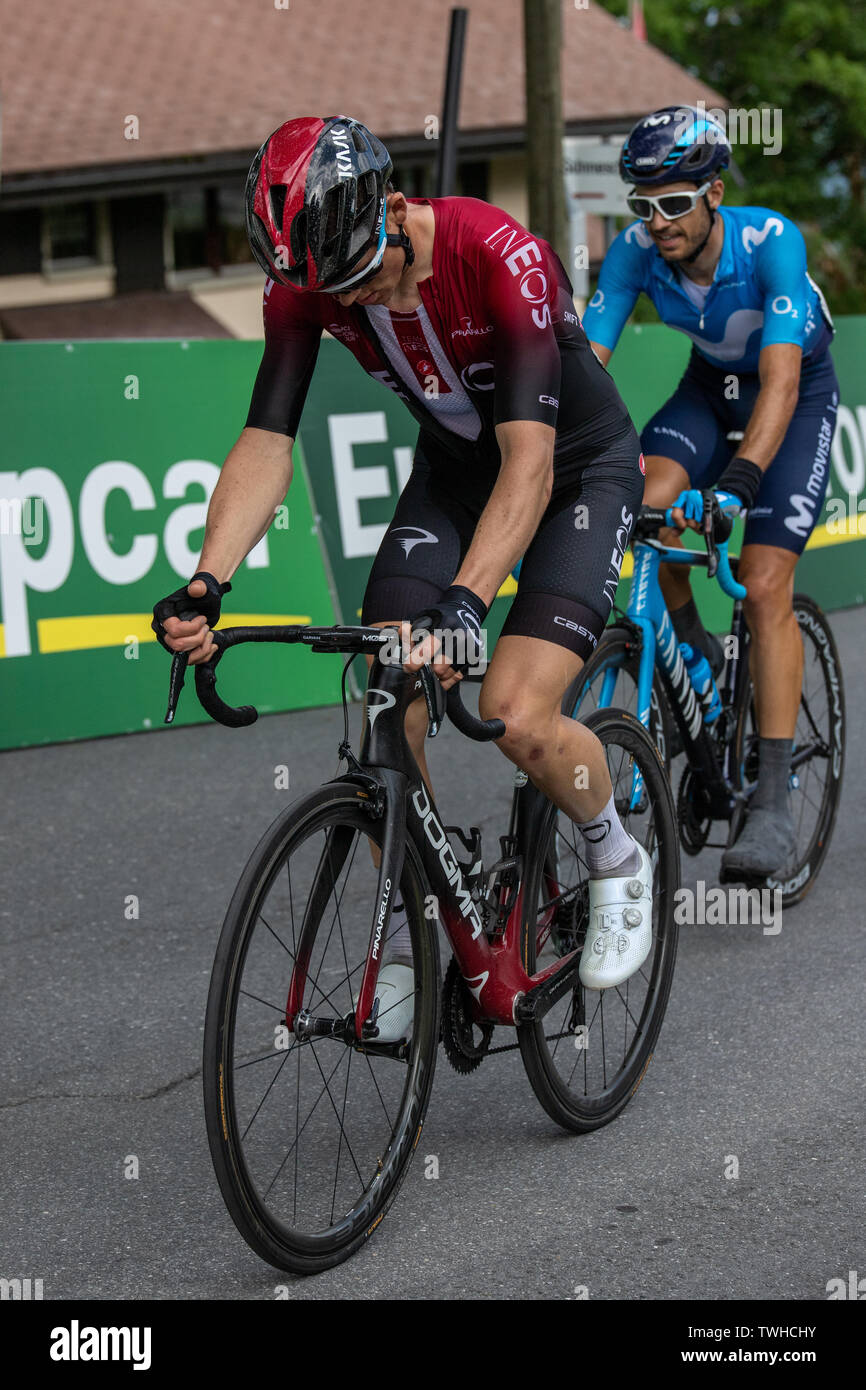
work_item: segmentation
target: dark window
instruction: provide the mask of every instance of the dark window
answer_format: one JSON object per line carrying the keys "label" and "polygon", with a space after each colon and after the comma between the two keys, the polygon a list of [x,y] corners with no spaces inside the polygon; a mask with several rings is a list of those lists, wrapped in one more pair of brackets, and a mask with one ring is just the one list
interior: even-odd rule
{"label": "dark window", "polygon": [[168,207],[170,228],[173,240],[175,269],[180,270],[199,268],[207,265],[205,191],[201,186],[187,189],[174,190],[169,194]]}
{"label": "dark window", "polygon": [[459,163],[457,173],[458,192],[463,196],[472,197],[487,201],[489,190],[489,161],[470,161]]}
{"label": "dark window", "polygon": [[247,241],[244,213],[244,183],[240,182],[231,185],[202,187],[173,191],[169,197],[169,219],[174,248],[174,264],[176,271],[209,268],[216,273],[224,266],[251,262],[252,258]]}
{"label": "dark window", "polygon": [[218,208],[220,257],[222,264],[227,265],[249,263],[253,260],[246,234],[244,188],[243,184],[239,184],[220,188]]}
{"label": "dark window", "polygon": [[395,165],[391,180],[393,187],[401,192],[407,197],[431,197],[433,187],[432,172],[432,165],[406,163]]}
{"label": "dark window", "polygon": [[37,208],[0,212],[0,275],[39,273],[42,267],[40,242],[41,228],[41,210]]}
{"label": "dark window", "polygon": [[55,264],[60,262],[84,264],[96,263],[97,255],[94,208],[89,202],[48,207],[45,212],[48,244],[48,259]]}

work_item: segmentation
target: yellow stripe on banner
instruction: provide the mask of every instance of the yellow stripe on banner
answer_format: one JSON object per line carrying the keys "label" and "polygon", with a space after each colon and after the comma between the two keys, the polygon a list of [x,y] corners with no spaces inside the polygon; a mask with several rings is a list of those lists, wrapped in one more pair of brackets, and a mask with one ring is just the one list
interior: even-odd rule
{"label": "yellow stripe on banner", "polygon": [[[44,654],[121,646],[136,638],[140,643],[157,641],[151,627],[152,613],[78,616],[63,618],[40,619],[37,623],[38,648]],[[293,624],[310,625],[310,615],[297,615],[245,613],[243,614],[222,614],[220,626],[284,625]],[[5,654],[5,647],[0,649]]]}
{"label": "yellow stripe on banner", "polygon": [[833,523],[835,529],[830,532],[828,523],[823,523],[814,529],[807,543],[806,549],[813,549],[840,544],[851,541],[866,540],[866,530],[854,534],[846,533],[839,533],[835,528],[838,523]]}

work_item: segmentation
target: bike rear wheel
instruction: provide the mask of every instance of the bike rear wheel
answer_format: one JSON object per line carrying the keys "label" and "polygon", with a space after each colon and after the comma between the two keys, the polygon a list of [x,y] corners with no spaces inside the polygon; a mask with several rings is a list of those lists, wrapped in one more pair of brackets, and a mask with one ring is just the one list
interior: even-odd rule
{"label": "bike rear wheel", "polygon": [[302,1008],[322,1020],[339,1024],[354,1010],[368,949],[378,879],[369,846],[381,847],[383,822],[364,809],[364,789],[346,781],[326,786],[279,816],[248,861],[229,908],[218,946],[209,993],[204,1042],[204,1095],[208,1137],[216,1175],[228,1210],[247,1243],[270,1264],[302,1275],[318,1272],[346,1260],[372,1234],[395,1197],[419,1137],[431,1090],[439,1032],[439,963],[435,924],[425,920],[425,877],[412,844],[408,842],[400,886],[411,933],[415,995],[414,1022],[402,1058],[371,1043],[358,1044],[350,1029],[341,1037],[296,1037],[285,1025],[289,985],[297,956],[309,960]]}
{"label": "bike rear wheel", "polygon": [[[845,700],[839,656],[828,620],[817,603],[806,595],[794,594],[793,607],[803,641],[804,661],[801,701],[794,736],[791,783],[791,803],[797,840],[795,849],[787,863],[755,886],[781,890],[783,908],[801,902],[813,885],[827,853],[840,800],[846,736]],[[738,706],[734,738],[734,776],[738,789],[750,793],[757,784],[759,737],[751,676],[746,676]],[[742,813],[732,822],[730,843],[734,843],[742,824]]]}
{"label": "bike rear wheel", "polygon": [[[638,717],[638,679],[641,655],[640,637],[634,630],[618,624],[605,629],[598,646],[566,693],[562,705],[562,712],[571,718],[581,718],[598,707],[606,677],[611,688],[607,703]],[[658,673],[654,670],[650,704],[648,729],[666,766],[670,767],[673,740],[674,724]]]}
{"label": "bike rear wheel", "polygon": [[[573,987],[541,1021],[520,1026],[518,1035],[523,1061],[534,1092],[547,1113],[568,1131],[585,1133],[613,1120],[634,1095],[649,1065],[668,1001],[676,956],[678,929],[674,916],[675,894],[679,884],[679,848],[673,800],[661,756],[639,719],[617,708],[594,711],[584,722],[604,744],[619,815],[626,829],[646,847],[654,866],[653,945],[645,964],[623,985],[603,991],[585,990],[576,977]],[[588,875],[581,835],[569,817],[550,804],[540,827],[537,854],[527,869],[525,915],[522,932],[523,959],[528,973],[538,972],[560,955],[583,948],[588,922]],[[633,768],[640,768],[645,792],[635,811],[631,811]]]}

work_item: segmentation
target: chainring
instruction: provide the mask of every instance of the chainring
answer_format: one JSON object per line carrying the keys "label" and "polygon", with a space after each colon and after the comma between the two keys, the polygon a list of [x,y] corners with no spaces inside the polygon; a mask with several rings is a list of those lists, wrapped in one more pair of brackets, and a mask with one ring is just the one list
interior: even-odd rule
{"label": "chainring", "polygon": [[691,856],[697,856],[707,843],[712,824],[706,797],[698,779],[692,769],[687,766],[680,781],[677,802],[677,814],[680,841],[685,852]]}
{"label": "chainring", "polygon": [[495,1025],[475,1023],[471,1013],[471,997],[458,967],[456,959],[452,956],[443,981],[442,998],[442,1040],[446,1056],[451,1066],[460,1074],[468,1074],[477,1068],[487,1053]]}

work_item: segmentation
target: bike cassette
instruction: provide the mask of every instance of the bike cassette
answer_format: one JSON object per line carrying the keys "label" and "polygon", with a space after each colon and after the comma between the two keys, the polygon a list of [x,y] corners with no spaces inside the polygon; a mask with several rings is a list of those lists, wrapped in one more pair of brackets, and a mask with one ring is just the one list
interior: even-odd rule
{"label": "bike cassette", "polygon": [[677,817],[681,844],[686,853],[692,856],[698,855],[707,843],[712,823],[706,796],[698,778],[690,767],[686,767],[680,782],[677,800]]}
{"label": "bike cassette", "polygon": [[493,1024],[479,1024],[472,1019],[470,994],[453,956],[444,977],[442,995],[442,1040],[446,1056],[450,1064],[458,1073],[468,1074],[479,1066],[488,1050],[494,1028]]}

